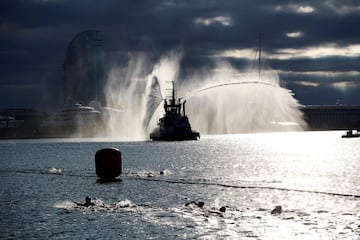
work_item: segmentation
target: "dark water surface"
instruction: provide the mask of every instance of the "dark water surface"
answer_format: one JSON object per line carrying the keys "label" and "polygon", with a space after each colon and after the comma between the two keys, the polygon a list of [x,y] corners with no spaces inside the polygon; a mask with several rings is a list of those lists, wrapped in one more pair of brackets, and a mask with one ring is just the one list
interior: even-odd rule
{"label": "dark water surface", "polygon": [[[200,141],[176,142],[149,142],[145,141],[131,142],[97,139],[0,140],[0,239],[194,239],[359,239],[360,231],[360,174],[360,139],[341,139],[342,132],[298,132],[294,133],[274,133],[204,136]],[[94,159],[95,151],[107,147],[117,147],[122,151],[124,173],[118,182],[102,184],[96,182]],[[83,202],[86,195],[92,197],[95,206],[89,208],[76,206],[75,202]],[[206,204],[201,209],[193,204],[184,205],[191,201],[202,201]],[[272,215],[271,210],[278,205],[282,206],[282,214]],[[227,207],[225,214],[218,211],[221,206]]]}

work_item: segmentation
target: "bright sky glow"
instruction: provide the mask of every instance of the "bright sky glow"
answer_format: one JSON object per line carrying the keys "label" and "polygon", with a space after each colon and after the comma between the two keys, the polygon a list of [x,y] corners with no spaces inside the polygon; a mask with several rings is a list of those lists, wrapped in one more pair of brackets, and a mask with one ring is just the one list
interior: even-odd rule
{"label": "bright sky glow", "polygon": [[286,74],[290,75],[305,76],[318,76],[337,77],[343,76],[345,77],[358,76],[360,75],[360,71],[306,71],[302,72],[294,71],[283,71],[277,70],[278,73]]}
{"label": "bright sky glow", "polygon": [[325,5],[338,14],[342,15],[355,14],[360,14],[360,2],[358,6],[353,6],[347,5],[341,1],[336,2],[334,1],[329,0],[325,2]]}
{"label": "bright sky glow", "polygon": [[358,87],[358,85],[360,85],[355,82],[345,81],[341,81],[343,82],[336,82],[331,84],[332,87],[342,90],[346,90],[348,88]]}
{"label": "bright sky glow", "polygon": [[275,11],[279,11],[295,13],[302,14],[308,14],[313,12],[316,10],[313,7],[304,5],[293,4],[289,4],[287,5],[280,5],[275,7]]}
{"label": "bright sky glow", "polygon": [[338,46],[334,44],[329,44],[321,46],[315,46],[306,48],[294,49],[292,48],[280,49],[274,54],[267,57],[274,59],[281,59],[281,60],[297,58],[308,58],[312,59],[326,57],[334,56],[343,57],[356,57],[360,56],[360,44],[357,44],[345,46]]}
{"label": "bright sky glow", "polygon": [[320,83],[313,82],[307,81],[296,81],[295,83],[299,85],[307,86],[312,87],[316,87],[320,85]]}
{"label": "bright sky glow", "polygon": [[303,34],[302,32],[288,32],[290,33],[286,33],[286,36],[290,38],[298,38],[304,35]]}
{"label": "bright sky glow", "polygon": [[[265,52],[262,53],[262,56],[266,58],[273,59],[285,60],[301,58],[315,59],[318,58],[334,56],[341,57],[360,57],[360,44],[357,44],[345,46],[340,46],[333,44],[328,44],[321,46],[314,46],[306,48],[298,48],[300,49],[289,48],[279,49],[274,53],[270,55]],[[256,53],[254,49],[234,49],[232,50],[226,50],[219,53],[215,54],[216,57],[243,58],[248,58],[253,59]]]}
{"label": "bright sky glow", "polygon": [[256,53],[253,49],[234,49],[232,50],[226,50],[217,54],[215,54],[216,57],[235,58],[249,58],[251,59],[255,57]]}
{"label": "bright sky glow", "polygon": [[232,24],[232,18],[227,16],[216,16],[218,17],[208,18],[196,18],[194,22],[196,23],[194,24],[208,26],[215,24],[220,24],[224,26],[231,26]]}

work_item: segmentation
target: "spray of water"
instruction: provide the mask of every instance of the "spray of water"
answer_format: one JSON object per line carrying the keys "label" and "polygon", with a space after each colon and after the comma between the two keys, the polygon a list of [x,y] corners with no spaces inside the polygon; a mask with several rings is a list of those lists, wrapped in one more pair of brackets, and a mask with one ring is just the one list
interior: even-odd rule
{"label": "spray of water", "polygon": [[124,67],[120,67],[117,65],[112,66],[108,74],[107,85],[105,89],[107,105],[108,107],[102,109],[107,133],[108,136],[113,137],[121,137],[135,139],[144,138],[144,134],[142,129],[138,126],[141,126],[143,116],[141,110],[145,108],[144,102],[146,83],[144,77],[148,68],[148,59],[146,55],[138,53],[134,54],[130,54],[129,57],[128,65]]}
{"label": "spray of water", "polygon": [[181,97],[187,100],[186,111],[193,128],[204,134],[217,134],[290,130],[302,130],[305,126],[298,103],[290,91],[280,86],[278,75],[270,70],[263,70],[260,76],[257,71],[239,71],[226,62],[220,62],[215,69],[197,72],[188,78],[179,80],[178,77],[182,52],[174,50],[161,57],[157,63],[152,64],[146,56],[139,54],[130,56],[129,64],[124,68],[114,67],[110,72],[107,88],[108,114],[106,118],[109,136],[123,137],[127,139],[148,139],[148,134],[155,126],[157,121],[162,115],[161,101],[168,95],[169,82],[174,81],[177,89],[177,97]]}
{"label": "spray of water", "polygon": [[[302,117],[298,102],[290,91],[280,86],[278,75],[274,72],[269,70],[263,71],[260,77],[257,71],[250,70],[246,72],[241,73],[226,62],[222,62],[217,64],[216,70],[210,71],[206,74],[195,74],[184,82],[190,83],[181,89],[184,96],[188,97],[187,106],[187,113],[193,127],[198,130],[203,134],[221,134],[251,132],[278,131],[291,131],[302,130],[306,125]],[[199,89],[201,90],[191,91],[193,89]]]}
{"label": "spray of water", "polygon": [[108,136],[113,137],[118,137],[128,139],[148,139],[148,129],[156,125],[155,116],[153,122],[151,116],[161,114],[157,111],[159,105],[166,93],[166,81],[174,81],[177,77],[179,70],[179,65],[182,54],[177,51],[172,51],[161,57],[157,63],[153,64],[145,54],[130,54],[129,59],[129,64],[125,67],[115,66],[111,68],[106,88],[107,103],[109,107],[103,109],[104,120],[107,127]]}

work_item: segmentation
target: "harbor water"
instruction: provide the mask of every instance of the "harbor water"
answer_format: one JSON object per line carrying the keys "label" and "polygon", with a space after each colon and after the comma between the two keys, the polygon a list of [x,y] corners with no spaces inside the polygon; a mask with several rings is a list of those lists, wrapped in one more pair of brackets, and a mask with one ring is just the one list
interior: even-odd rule
{"label": "harbor water", "polygon": [[[343,139],[339,131],[318,132],[292,132],[202,136],[199,141],[168,142],[130,141],[111,139],[50,139],[28,140],[0,140],[0,239],[360,239],[360,138]],[[96,151],[108,147],[116,147],[121,151],[123,160],[123,173],[119,181],[108,183],[97,183],[94,158]],[[88,195],[95,205],[87,207],[78,206],[75,202],[83,202]],[[270,214],[276,206],[281,206],[281,212]],[[205,202],[203,207],[196,206],[197,202]],[[220,211],[221,206],[226,208],[225,212]]]}

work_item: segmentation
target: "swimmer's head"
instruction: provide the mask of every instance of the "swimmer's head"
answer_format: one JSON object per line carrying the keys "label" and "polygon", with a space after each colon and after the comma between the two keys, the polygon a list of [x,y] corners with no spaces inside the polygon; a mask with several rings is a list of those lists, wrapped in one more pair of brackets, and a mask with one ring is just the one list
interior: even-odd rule
{"label": "swimmer's head", "polygon": [[204,206],[204,202],[201,201],[197,203],[198,208],[199,207],[203,207]]}
{"label": "swimmer's head", "polygon": [[225,212],[226,211],[226,207],[224,206],[223,206],[218,210],[221,212]]}

